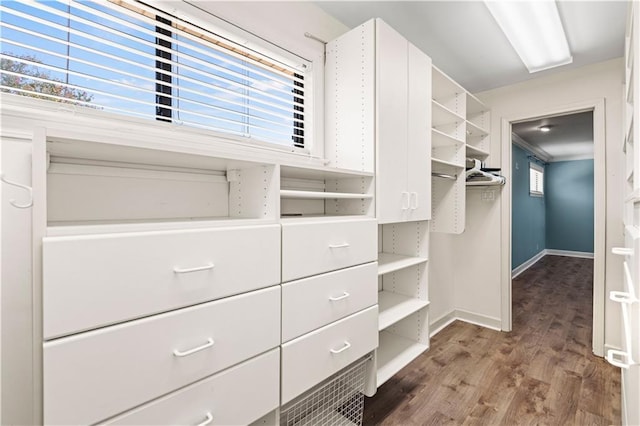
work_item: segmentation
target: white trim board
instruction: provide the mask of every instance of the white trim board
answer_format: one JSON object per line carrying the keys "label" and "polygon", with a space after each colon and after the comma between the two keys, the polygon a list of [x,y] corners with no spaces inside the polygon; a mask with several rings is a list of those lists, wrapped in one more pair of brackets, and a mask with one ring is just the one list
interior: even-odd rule
{"label": "white trim board", "polygon": [[544,249],[538,253],[517,267],[512,270],[512,279],[517,277],[519,275],[524,272],[536,263],[546,255],[546,249]]}
{"label": "white trim board", "polygon": [[571,251],[565,250],[549,249],[545,249],[546,255],[563,256],[570,257],[583,258],[594,259],[594,253],[590,252]]}
{"label": "white trim board", "polygon": [[456,309],[441,317],[430,325],[430,339],[449,325],[458,320],[497,331],[501,331],[501,319],[478,314],[462,310]]}

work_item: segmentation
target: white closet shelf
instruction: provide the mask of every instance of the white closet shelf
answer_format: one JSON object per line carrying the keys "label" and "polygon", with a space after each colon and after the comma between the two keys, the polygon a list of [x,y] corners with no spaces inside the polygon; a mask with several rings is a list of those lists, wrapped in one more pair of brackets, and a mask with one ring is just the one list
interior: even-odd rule
{"label": "white closet shelf", "polygon": [[379,330],[383,330],[397,322],[425,307],[429,305],[428,301],[387,291],[382,291],[378,293],[379,317]]}
{"label": "white closet shelf", "polygon": [[466,120],[460,115],[436,101],[436,100],[431,101],[433,105],[432,112],[432,126],[437,127],[453,123],[461,123]]}
{"label": "white closet shelf", "polygon": [[378,276],[382,275],[402,269],[412,266],[427,262],[428,258],[402,255],[384,252],[380,252],[378,255]]}
{"label": "white closet shelf", "polygon": [[442,131],[438,129],[432,128],[432,146],[451,146],[463,144],[465,143],[465,141],[457,138]]}
{"label": "white closet shelf", "polygon": [[281,198],[298,199],[369,199],[373,198],[373,194],[351,193],[328,192],[312,191],[290,190],[280,190],[280,194]]}
{"label": "white closet shelf", "polygon": [[467,92],[466,104],[467,116],[474,115],[488,111],[487,106],[483,104],[480,100],[473,95]]}
{"label": "white closet shelf", "polygon": [[119,220],[58,222],[48,222],[46,236],[88,235],[95,234],[155,231],[209,228],[236,226],[251,226],[277,223],[277,221],[268,219],[232,218],[226,216],[218,218],[214,218],[172,219]]}
{"label": "white closet shelf", "polygon": [[490,153],[486,151],[476,147],[472,145],[467,144],[466,147],[466,153],[467,157],[482,159],[486,158],[489,154]]}
{"label": "white closet shelf", "polygon": [[636,189],[630,194],[629,194],[625,200],[625,202],[636,203],[640,203],[640,189]]}
{"label": "white closet shelf", "polygon": [[428,344],[419,343],[413,340],[392,333],[387,331],[381,331],[379,334],[379,346],[377,350],[377,386],[379,387],[409,363],[429,348]]}
{"label": "white closet shelf", "polygon": [[632,80],[631,76],[633,73],[633,67],[627,69],[627,72],[626,81],[628,81],[627,88],[626,98],[627,102],[632,104],[634,101],[634,85],[633,78]]}
{"label": "white closet shelf", "polygon": [[470,121],[466,121],[466,128],[467,136],[472,138],[479,137],[483,137],[488,136],[488,131],[482,128],[474,123]]}
{"label": "white closet shelf", "polygon": [[308,179],[316,179],[320,180],[329,179],[341,179],[367,177],[373,177],[373,173],[361,171],[326,167],[321,167],[313,166],[305,167],[297,166],[281,165],[281,177],[285,178]]}
{"label": "white closet shelf", "polygon": [[448,161],[447,161],[432,157],[432,165],[441,166],[447,167],[448,168],[463,169],[466,167],[462,164],[455,163]]}
{"label": "white closet shelf", "polygon": [[465,93],[465,89],[434,65],[432,68],[432,89],[433,93],[432,96],[436,99],[454,95],[455,94],[461,94]]}

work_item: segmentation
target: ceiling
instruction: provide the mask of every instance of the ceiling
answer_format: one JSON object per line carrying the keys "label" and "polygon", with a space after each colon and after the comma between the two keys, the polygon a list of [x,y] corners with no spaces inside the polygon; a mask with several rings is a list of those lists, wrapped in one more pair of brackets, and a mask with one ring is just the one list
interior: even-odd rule
{"label": "ceiling", "polygon": [[507,85],[564,70],[623,56],[626,19],[628,3],[621,1],[558,1],[559,11],[573,56],[573,63],[553,69],[530,74],[507,40],[483,2],[479,1],[316,1],[318,6],[350,28],[354,27],[372,18],[379,17],[389,24],[432,58],[434,64],[472,93]]}
{"label": "ceiling", "polygon": [[[594,147],[593,130],[593,111],[545,118],[512,124],[512,131],[530,146],[524,146],[546,161],[560,161],[593,158]],[[552,127],[549,132],[542,132],[538,129],[544,125]]]}
{"label": "ceiling", "polygon": [[[376,17],[381,18],[431,57],[434,64],[468,90],[473,93],[508,85],[557,72],[623,56],[625,31],[628,2],[620,1],[557,1],[561,18],[573,57],[572,64],[530,74],[482,1],[316,1],[318,6],[350,28]],[[567,159],[593,158],[593,135],[592,112],[540,119],[513,125],[513,131],[528,143],[545,161],[559,161]],[[536,129],[544,124],[552,125],[552,131],[543,133]]]}

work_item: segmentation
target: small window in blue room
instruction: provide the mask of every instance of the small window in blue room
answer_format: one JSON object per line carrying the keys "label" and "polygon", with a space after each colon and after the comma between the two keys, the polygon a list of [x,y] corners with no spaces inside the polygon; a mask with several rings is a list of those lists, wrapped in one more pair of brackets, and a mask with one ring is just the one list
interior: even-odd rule
{"label": "small window in blue room", "polygon": [[530,192],[530,196],[535,196],[542,197],[544,194],[544,168],[536,163],[529,163],[530,167],[529,174]]}

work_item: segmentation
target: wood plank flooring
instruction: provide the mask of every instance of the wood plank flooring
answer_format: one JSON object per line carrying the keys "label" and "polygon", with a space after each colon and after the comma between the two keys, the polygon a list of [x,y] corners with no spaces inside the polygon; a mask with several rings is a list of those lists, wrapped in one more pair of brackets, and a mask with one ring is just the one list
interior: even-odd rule
{"label": "wood plank flooring", "polygon": [[620,425],[620,371],[591,352],[593,260],[555,256],[546,256],[513,281],[513,332],[503,333],[458,321],[445,328],[431,340],[431,349],[406,367],[381,387],[373,398],[366,398],[364,416],[365,425],[599,425]]}

